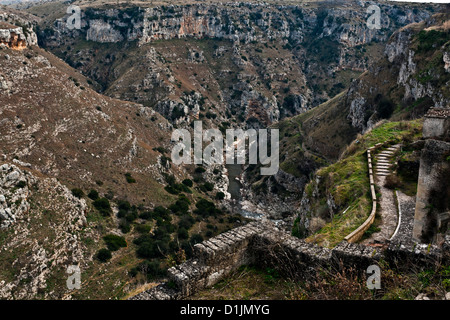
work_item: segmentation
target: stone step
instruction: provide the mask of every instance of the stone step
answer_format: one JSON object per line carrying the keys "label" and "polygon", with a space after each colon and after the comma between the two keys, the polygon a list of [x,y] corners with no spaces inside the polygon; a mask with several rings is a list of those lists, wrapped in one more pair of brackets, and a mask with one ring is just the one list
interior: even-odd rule
{"label": "stone step", "polygon": [[386,166],[391,167],[393,164],[389,162],[382,162],[378,161],[375,165],[376,166]]}
{"label": "stone step", "polygon": [[390,175],[390,173],[376,173],[377,176],[386,176]]}
{"label": "stone step", "polygon": [[389,152],[384,152],[386,151],[379,153],[378,156],[383,156],[390,157],[395,153]]}

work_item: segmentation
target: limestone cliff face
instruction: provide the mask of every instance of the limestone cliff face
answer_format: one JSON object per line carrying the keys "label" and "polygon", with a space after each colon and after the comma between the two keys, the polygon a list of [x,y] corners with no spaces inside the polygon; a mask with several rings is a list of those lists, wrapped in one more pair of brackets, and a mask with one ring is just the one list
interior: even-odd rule
{"label": "limestone cliff face", "polygon": [[377,64],[370,68],[366,74],[353,82],[346,97],[349,110],[348,117],[354,127],[363,132],[372,127],[374,123],[383,118],[389,118],[395,108],[412,110],[412,116],[422,116],[431,107],[448,107],[450,103],[450,95],[448,89],[450,79],[449,75],[450,49],[448,45],[449,37],[448,23],[449,15],[439,14],[421,23],[409,25],[394,33],[385,47],[383,56]]}
{"label": "limestone cliff face", "polygon": [[4,12],[0,12],[0,44],[12,49],[17,50],[22,50],[28,46],[37,45],[37,36],[33,29],[34,26],[33,23],[28,21],[21,18],[16,15]]}
{"label": "limestone cliff face", "polygon": [[[69,61],[88,76],[101,84],[108,95],[131,101],[136,101],[155,108],[177,123],[189,119],[171,111],[186,110],[191,107],[181,99],[185,91],[198,90],[219,110],[241,115],[239,122],[250,120],[252,127],[265,126],[287,117],[302,113],[330,99],[348,85],[348,79],[341,79],[335,75],[342,70],[351,70],[358,73],[367,70],[372,61],[362,48],[366,45],[385,42],[397,27],[429,17],[431,13],[429,7],[413,8],[380,3],[382,14],[381,29],[371,29],[367,27],[367,4],[362,3],[342,3],[332,7],[265,5],[246,3],[205,4],[165,6],[146,8],[132,7],[123,9],[83,8],[81,12],[81,29],[68,30],[67,25],[68,15],[56,21],[52,28],[43,30],[39,37],[47,48],[61,51],[60,57]],[[137,43],[143,52],[150,47],[145,44],[153,43],[152,47],[139,63],[145,66],[137,70],[118,68],[100,74],[104,68],[103,62],[112,64],[123,52],[112,52],[103,59],[94,59],[94,50],[83,49],[78,53],[66,50],[73,38],[105,43]],[[156,40],[168,40],[181,38],[200,39],[210,39],[218,45],[213,48],[193,48],[196,42],[187,42],[187,54],[178,50],[162,48]],[[195,73],[189,80],[190,84],[184,87],[186,71],[179,75],[172,64],[181,62]],[[215,88],[206,88],[198,78],[209,78],[208,82],[216,81]],[[198,71],[205,66],[209,68],[215,63],[225,65],[219,70]],[[217,124],[228,120],[221,112],[217,112]],[[198,116],[198,108],[189,109],[191,118]],[[324,77],[330,82],[324,86]],[[168,42],[167,48],[174,43]]]}
{"label": "limestone cliff face", "polygon": [[13,26],[7,27],[3,24],[3,28],[0,29],[0,45],[4,45],[12,49],[19,50],[25,49],[27,45],[26,43],[26,39],[22,31],[22,27],[15,27]]}
{"label": "limestone cliff face", "polygon": [[351,47],[367,43],[374,40],[381,41],[386,40],[390,32],[397,26],[420,21],[432,15],[425,9],[417,11],[409,8],[398,9],[396,5],[380,4],[383,16],[381,29],[369,29],[366,25],[367,16],[365,3],[355,4],[344,4],[331,9],[315,8],[305,8],[297,6],[267,6],[249,3],[227,3],[219,5],[176,5],[148,8],[142,8],[134,7],[122,10],[112,9],[98,9],[88,8],[82,11],[81,22],[82,30],[69,30],[66,26],[67,16],[56,21],[54,28],[58,33],[55,37],[65,34],[84,34],[87,40],[102,42],[115,42],[125,40],[132,41],[137,40],[142,44],[157,40],[190,37],[201,38],[205,37],[225,39],[247,43],[254,41],[266,41],[276,39],[282,39],[302,42],[309,33],[314,32],[318,38],[331,36],[334,40]]}
{"label": "limestone cliff face", "polygon": [[[30,171],[8,163],[3,163],[0,167],[0,229],[4,236],[0,252],[2,259],[0,263],[2,270],[10,270],[10,276],[0,275],[0,299],[34,299],[38,296],[49,299],[60,299],[69,292],[66,286],[57,286],[49,288],[48,284],[61,270],[65,270],[70,265],[79,265],[84,268],[92,259],[92,253],[87,250],[81,239],[81,235],[86,232],[93,236],[98,236],[96,232],[87,227],[86,213],[87,207],[85,200],[74,197],[68,188],[62,185],[55,179],[36,176]],[[17,252],[26,252],[26,255],[17,254]]]}

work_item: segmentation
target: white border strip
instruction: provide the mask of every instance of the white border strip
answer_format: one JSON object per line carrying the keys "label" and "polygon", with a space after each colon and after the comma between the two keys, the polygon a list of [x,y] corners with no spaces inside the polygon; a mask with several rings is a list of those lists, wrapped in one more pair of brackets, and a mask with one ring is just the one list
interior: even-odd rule
{"label": "white border strip", "polygon": [[398,211],[398,221],[396,229],[394,233],[389,240],[390,241],[396,236],[399,230],[401,223],[402,212],[401,211],[401,207],[398,195],[397,190],[395,190],[395,194],[397,199]]}

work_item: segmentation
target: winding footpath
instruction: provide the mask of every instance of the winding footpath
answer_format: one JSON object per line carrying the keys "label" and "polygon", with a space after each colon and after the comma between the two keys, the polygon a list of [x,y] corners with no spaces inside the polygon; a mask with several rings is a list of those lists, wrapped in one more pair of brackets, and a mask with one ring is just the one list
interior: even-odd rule
{"label": "winding footpath", "polygon": [[397,207],[394,195],[394,191],[385,187],[386,177],[392,173],[393,157],[399,149],[401,145],[397,144],[386,149],[380,152],[375,156],[376,160],[376,163],[374,168],[375,182],[379,189],[379,206],[378,213],[381,218],[381,222],[379,225],[380,231],[374,233],[368,238],[361,242],[364,244],[383,244],[390,240],[397,227],[398,220]]}

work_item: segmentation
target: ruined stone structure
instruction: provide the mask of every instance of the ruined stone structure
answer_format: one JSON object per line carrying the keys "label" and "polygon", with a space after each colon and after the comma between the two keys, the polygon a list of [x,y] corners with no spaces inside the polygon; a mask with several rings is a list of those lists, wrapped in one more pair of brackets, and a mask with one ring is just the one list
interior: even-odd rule
{"label": "ruined stone structure", "polygon": [[[279,229],[272,223],[268,221],[255,221],[222,234],[194,246],[194,257],[182,264],[169,269],[169,281],[135,296],[130,299],[135,300],[159,300],[184,299],[197,292],[211,286],[234,270],[243,265],[276,266],[289,275],[307,280],[313,279],[319,268],[333,267],[336,271],[344,267],[352,267],[364,274],[369,266],[375,264],[381,259],[398,264],[408,260],[420,264],[432,263],[443,259],[443,251],[435,246],[415,246],[414,249],[394,246],[385,251],[372,247],[350,243],[343,241],[334,248],[330,249],[308,243],[301,239],[294,237]],[[446,245],[450,245],[450,239],[446,239]]]}
{"label": "ruined stone structure", "polygon": [[432,138],[440,140],[446,140],[450,139],[450,109],[438,108],[431,108],[424,117],[423,134],[423,138],[427,139]]}
{"label": "ruined stone structure", "polygon": [[414,221],[413,238],[423,243],[429,243],[443,240],[438,238],[438,233],[440,229],[445,228],[450,218],[450,144],[449,140],[450,134],[450,109],[432,108],[425,116],[423,131],[423,137],[427,139],[421,155]]}

